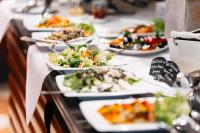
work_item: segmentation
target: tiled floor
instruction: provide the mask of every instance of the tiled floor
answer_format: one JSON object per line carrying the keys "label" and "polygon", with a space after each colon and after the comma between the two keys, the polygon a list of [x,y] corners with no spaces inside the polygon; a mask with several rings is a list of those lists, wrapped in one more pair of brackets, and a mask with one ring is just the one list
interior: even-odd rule
{"label": "tiled floor", "polygon": [[9,131],[9,123],[8,108],[8,103],[9,95],[9,91],[8,87],[6,83],[0,83],[0,133],[8,133]]}

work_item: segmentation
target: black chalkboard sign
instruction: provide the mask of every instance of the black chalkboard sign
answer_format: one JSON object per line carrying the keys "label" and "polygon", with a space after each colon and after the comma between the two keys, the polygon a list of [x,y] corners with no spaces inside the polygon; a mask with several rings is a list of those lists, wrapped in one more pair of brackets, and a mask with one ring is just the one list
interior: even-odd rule
{"label": "black chalkboard sign", "polygon": [[165,68],[166,59],[162,57],[157,57],[153,59],[151,65],[149,74],[153,76],[155,80],[163,80],[163,74],[164,76],[163,72],[164,66]]}
{"label": "black chalkboard sign", "polygon": [[161,57],[157,57],[153,59],[151,63],[150,72],[149,70],[149,75],[153,76],[155,80],[158,80],[166,83],[171,86],[173,85],[173,84],[176,80],[177,75],[180,71],[177,65],[177,64],[172,61],[167,61],[165,58]]}
{"label": "black chalkboard sign", "polygon": [[177,65],[175,65],[177,64],[171,61],[166,61],[166,63],[163,73],[164,71],[164,76],[165,82],[166,82],[170,85],[174,85],[172,84],[176,81],[176,77],[177,75],[180,71]]}

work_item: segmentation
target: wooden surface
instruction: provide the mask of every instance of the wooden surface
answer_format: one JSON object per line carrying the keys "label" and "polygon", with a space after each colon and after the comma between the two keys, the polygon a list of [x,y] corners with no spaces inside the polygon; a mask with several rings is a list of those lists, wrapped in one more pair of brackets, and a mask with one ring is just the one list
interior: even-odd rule
{"label": "wooden surface", "polygon": [[[8,110],[8,101],[7,96],[5,97],[4,95],[3,97],[1,93],[5,93],[1,90],[0,91],[0,124],[1,122],[0,129],[0,133],[9,133],[9,127],[10,129],[9,125]],[[1,87],[0,85],[0,89],[2,89]]]}
{"label": "wooden surface", "polygon": [[[44,113],[45,105],[47,101],[47,98],[43,96],[40,97],[36,110],[30,124],[28,125],[26,124],[25,117],[25,92],[26,70],[26,53],[28,46],[23,44],[19,39],[19,37],[22,33],[21,34],[19,29],[17,28],[22,29],[22,27],[15,27],[18,26],[11,22],[10,26],[3,40],[2,45],[6,46],[6,49],[7,53],[6,58],[7,56],[8,72],[8,81],[11,94],[10,96],[9,105],[10,127],[12,132],[15,133],[41,133],[46,132],[46,130],[44,122]],[[51,132],[56,133],[61,133],[63,132],[59,126],[58,122],[54,117],[51,128]],[[27,35],[28,31],[24,33]]]}
{"label": "wooden surface", "polygon": [[200,0],[186,0],[188,1],[187,4],[188,2],[187,6],[188,4],[187,8],[188,10],[186,12],[186,29],[189,31],[196,30],[194,29],[199,29],[200,27]]}
{"label": "wooden surface", "polygon": [[166,20],[165,18],[166,24],[165,29],[165,33],[167,37],[170,37],[170,33],[172,30],[181,31],[192,31],[200,28],[200,0],[166,0]]}
{"label": "wooden surface", "polygon": [[166,0],[166,10],[165,27],[165,34],[168,38],[170,36],[170,32],[173,30],[180,31],[186,30],[185,27],[185,15],[186,11],[185,13],[186,1],[188,0]]}

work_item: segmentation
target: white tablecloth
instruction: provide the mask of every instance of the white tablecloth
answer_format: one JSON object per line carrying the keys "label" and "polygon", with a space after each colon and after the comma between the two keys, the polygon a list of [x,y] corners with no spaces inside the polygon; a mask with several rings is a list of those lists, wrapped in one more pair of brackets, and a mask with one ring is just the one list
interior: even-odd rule
{"label": "white tablecloth", "polygon": [[[168,51],[167,51],[153,55],[141,56],[130,56],[120,55],[116,55],[121,64],[129,64],[126,66],[122,68],[124,69],[134,73],[135,74],[139,77],[141,77],[144,81],[153,86],[152,88],[141,88],[141,90],[144,89],[148,89],[151,93],[162,92],[164,95],[169,96],[174,96],[175,94],[181,88],[171,87],[169,86],[165,83],[159,82],[153,79],[153,77],[149,75],[149,72],[152,59],[159,56],[166,58],[168,60],[170,59]],[[188,90],[186,90],[182,89],[184,90],[180,90],[183,94]],[[145,90],[144,91],[145,93]]]}
{"label": "white tablecloth", "polygon": [[45,55],[47,52],[46,50],[38,49],[35,45],[29,47],[27,57],[27,66],[26,91],[26,120],[27,124],[30,122],[37,104],[40,94],[43,82],[46,76],[50,71],[50,70],[46,63],[45,59]]}

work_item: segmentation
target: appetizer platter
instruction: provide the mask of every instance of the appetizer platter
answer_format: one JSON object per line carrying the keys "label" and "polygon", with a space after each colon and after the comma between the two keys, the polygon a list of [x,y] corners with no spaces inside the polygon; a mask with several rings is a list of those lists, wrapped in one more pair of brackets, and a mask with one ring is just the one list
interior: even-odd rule
{"label": "appetizer platter", "polygon": [[160,19],[153,19],[148,22],[150,23],[144,24],[140,24],[129,27],[124,28],[121,32],[121,33],[125,31],[128,31],[133,34],[140,35],[155,35],[157,31],[158,32],[163,33],[164,31],[164,21]]}
{"label": "appetizer platter", "polygon": [[[56,81],[57,85],[61,92],[67,92],[63,94],[67,97],[88,97],[86,98],[95,97],[105,97],[124,96],[136,94],[144,94],[149,92],[148,87],[149,88],[153,87],[146,83],[141,79],[136,76],[132,73],[123,70],[119,68],[110,68],[106,67],[108,68],[101,68],[91,69],[79,71],[70,72],[64,75],[62,75],[56,76]],[[146,88],[147,88],[142,90],[141,87]]]}
{"label": "appetizer platter", "polygon": [[154,35],[158,32],[162,34],[163,34],[164,30],[164,21],[160,19],[145,20],[147,21],[143,20],[126,19],[124,20],[122,19],[117,23],[118,29],[117,29],[111,25],[106,28],[103,28],[103,27],[99,30],[102,31],[98,33],[98,36],[104,38],[115,38],[119,36],[119,34],[120,34],[126,31],[130,32],[132,34],[141,36]]}
{"label": "appetizer platter", "polygon": [[111,52],[107,51],[102,51],[97,48],[93,47],[89,47],[85,44],[79,45],[71,45],[63,51],[55,53],[48,53],[48,62],[47,64],[54,70],[76,70],[87,69],[91,68],[96,67],[112,66],[115,65],[110,63],[112,63],[113,55]]}
{"label": "appetizer platter", "polygon": [[23,22],[26,28],[31,31],[53,31],[57,30],[71,26],[72,22],[67,18],[66,18],[56,15],[52,16],[43,18],[39,17],[35,17],[34,19],[28,20],[28,19]]}
{"label": "appetizer platter", "polygon": [[37,24],[35,26],[38,28],[65,28],[70,26],[71,24],[70,20],[66,18],[60,16],[54,15],[56,16],[51,16],[50,18],[46,18],[41,21]]}
{"label": "appetizer platter", "polygon": [[87,30],[87,26],[82,23],[84,21],[74,19],[72,18],[68,18],[56,15],[54,15],[52,16],[43,18],[39,17],[35,17],[37,18],[31,20],[27,19],[24,20],[26,21],[23,21],[24,24],[27,29],[31,31],[56,31],[67,28],[74,27],[76,27]]}
{"label": "appetizer platter", "polygon": [[[37,42],[36,45],[40,47],[52,47],[52,45],[56,45],[56,47],[62,47],[66,46],[66,43],[74,43],[72,42],[81,43],[85,43],[94,39],[94,34],[95,30],[93,26],[91,24],[85,23],[81,23],[75,26],[66,28],[62,30],[51,32],[36,32],[32,33],[32,38],[36,40],[38,40],[45,41],[43,42]],[[55,43],[43,43],[46,41],[53,42]]]}
{"label": "appetizer platter", "polygon": [[115,39],[107,41],[105,45],[107,45],[107,49],[109,49],[109,50],[124,54],[135,55],[139,55],[152,54],[160,52],[166,50],[168,47],[167,39],[166,38],[162,36],[158,33],[156,35],[152,36],[140,36],[132,35],[132,33],[128,31],[125,31],[119,36]]}
{"label": "appetizer platter", "polygon": [[182,115],[189,115],[190,111],[189,105],[184,97],[178,94],[176,97],[152,98],[129,99],[110,100],[88,101],[81,102],[79,106],[82,112],[87,120],[97,131],[104,132],[137,131],[157,130],[161,128],[167,128],[172,126],[172,121],[176,118]]}
{"label": "appetizer platter", "polygon": [[93,26],[93,25],[86,23],[81,23],[75,26],[66,28],[60,31],[54,32],[50,34],[52,35],[50,35],[43,39],[55,40],[66,41],[67,41],[81,37],[88,37],[93,35],[95,31],[94,27]]}

